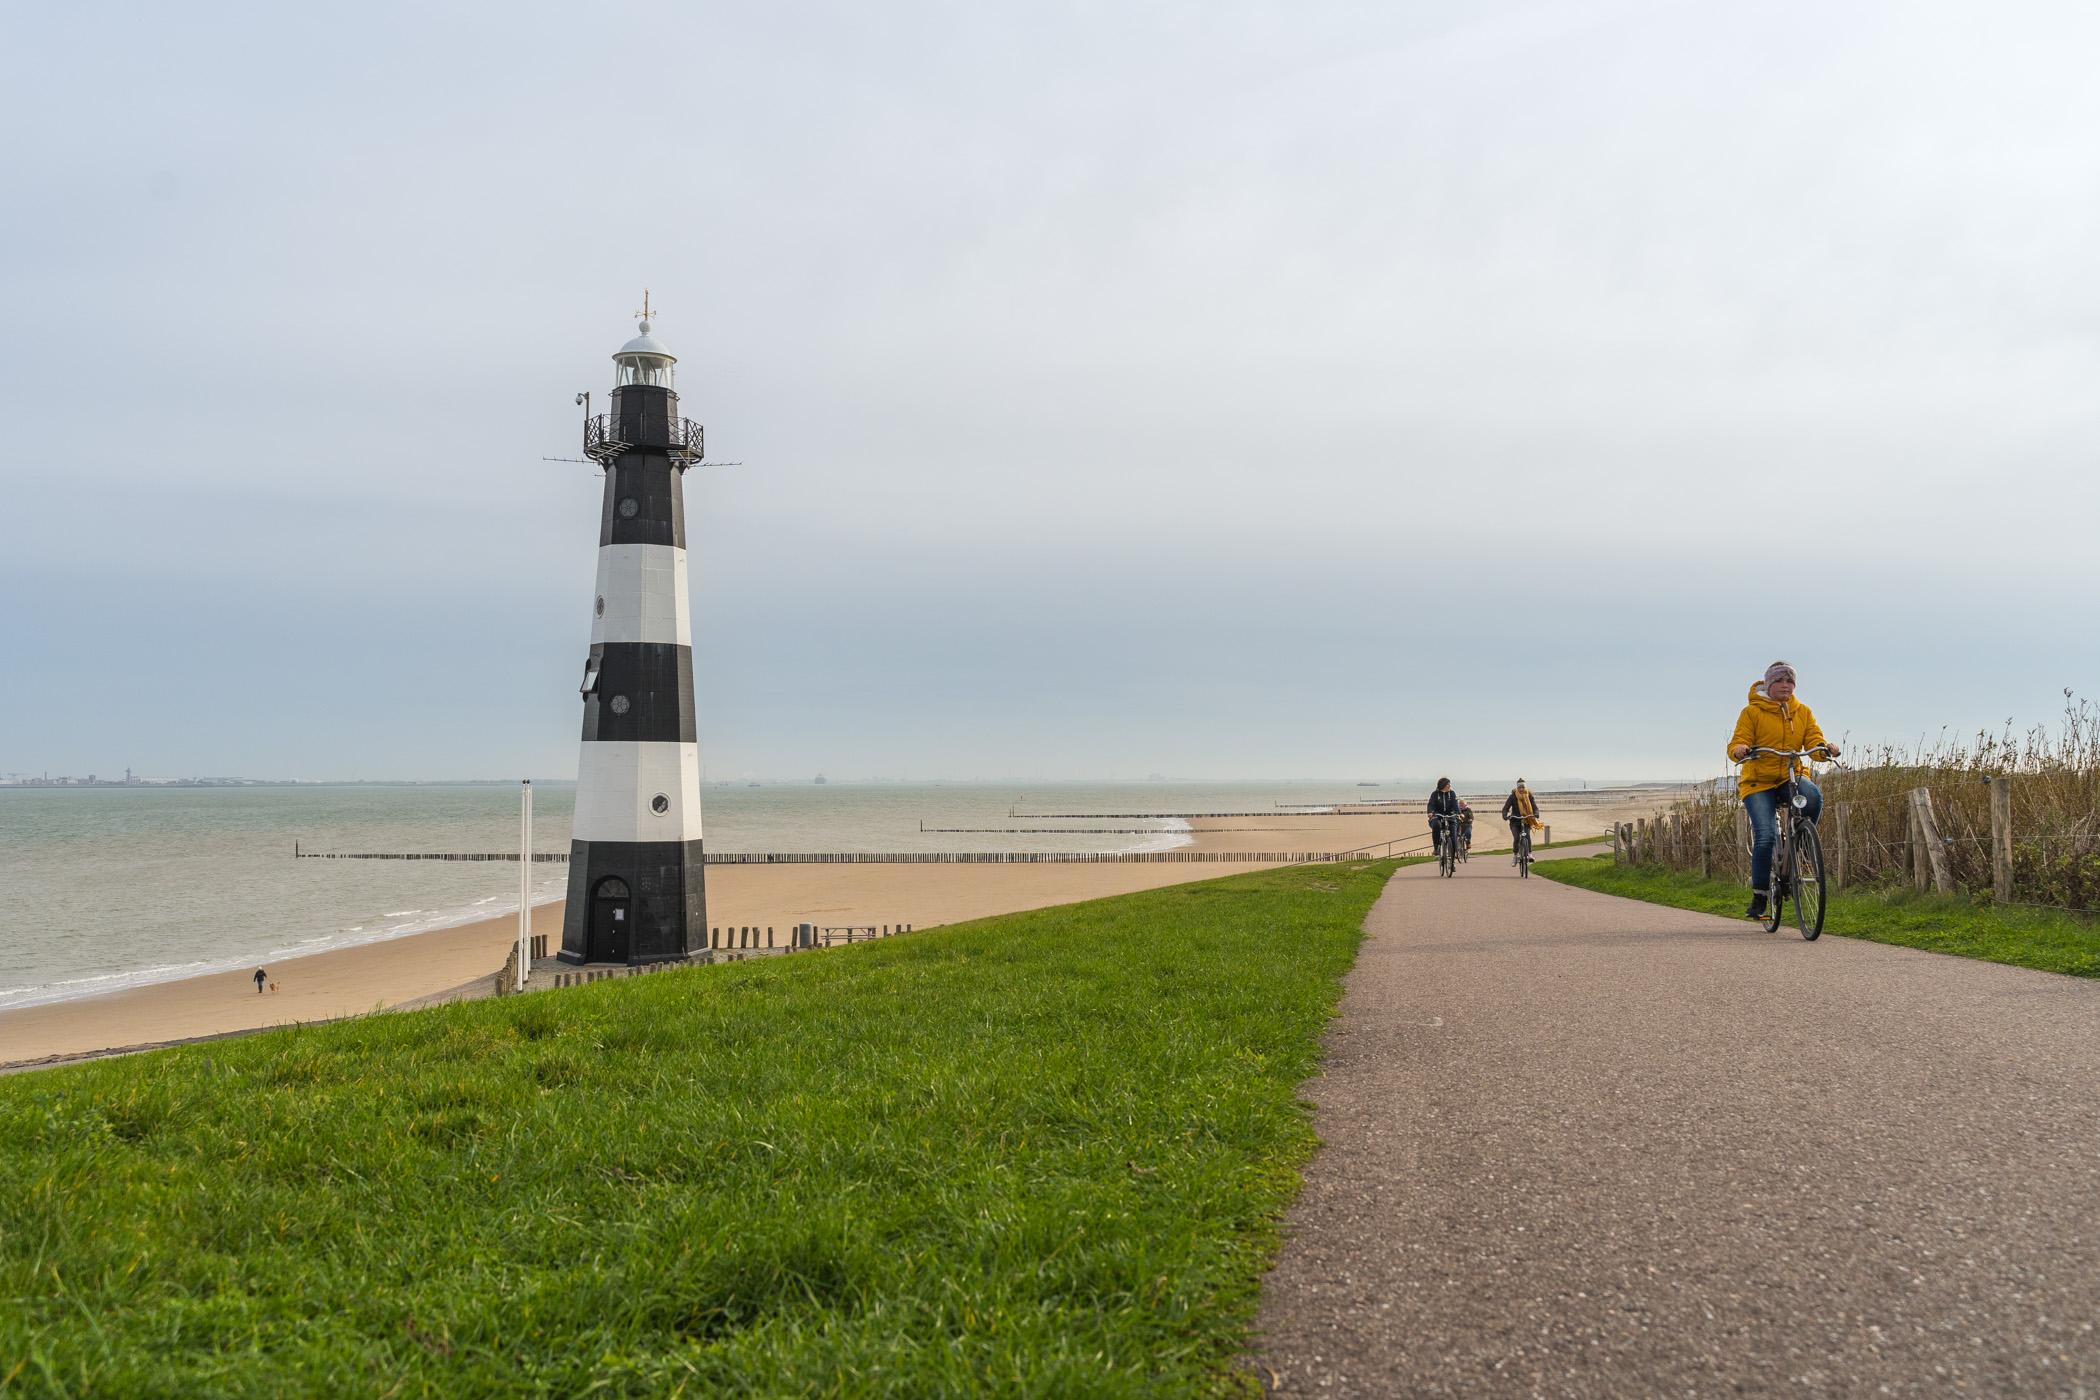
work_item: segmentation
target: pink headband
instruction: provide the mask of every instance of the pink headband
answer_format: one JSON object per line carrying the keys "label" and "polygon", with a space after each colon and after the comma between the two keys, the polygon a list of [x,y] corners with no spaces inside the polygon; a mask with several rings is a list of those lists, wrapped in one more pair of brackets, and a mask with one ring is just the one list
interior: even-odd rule
{"label": "pink headband", "polygon": [[1769,666],[1764,674],[1764,680],[1767,685],[1783,680],[1793,682],[1797,680],[1794,669],[1790,664],[1783,661],[1776,661]]}

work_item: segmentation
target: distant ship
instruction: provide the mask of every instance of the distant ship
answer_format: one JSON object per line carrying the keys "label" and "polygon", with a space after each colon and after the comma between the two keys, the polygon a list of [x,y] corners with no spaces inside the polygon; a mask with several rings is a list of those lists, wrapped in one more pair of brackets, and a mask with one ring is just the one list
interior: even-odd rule
{"label": "distant ship", "polygon": [[1360,782],[1355,785],[1362,787],[1377,787],[1382,785],[1376,782]]}
{"label": "distant ship", "polygon": [[826,785],[828,781],[824,775],[820,773],[813,779],[813,785]]}

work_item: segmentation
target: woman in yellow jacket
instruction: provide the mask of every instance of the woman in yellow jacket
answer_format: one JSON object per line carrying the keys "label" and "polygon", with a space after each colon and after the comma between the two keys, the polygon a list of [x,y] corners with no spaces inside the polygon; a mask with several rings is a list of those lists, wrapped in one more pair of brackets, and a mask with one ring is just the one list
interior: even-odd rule
{"label": "woman in yellow jacket", "polygon": [[[1771,867],[1777,836],[1777,804],[1788,775],[1788,760],[1765,755],[1746,762],[1751,747],[1798,750],[1824,745],[1834,759],[1839,750],[1826,739],[1809,707],[1795,699],[1796,674],[1792,665],[1779,660],[1767,668],[1763,681],[1753,684],[1730,741],[1729,758],[1743,765],[1736,788],[1750,819],[1754,835],[1751,878],[1753,897],[1746,917],[1763,918],[1770,894]],[[1823,795],[1810,779],[1807,762],[1798,763],[1799,789],[1807,799],[1806,815],[1812,823],[1820,817]]]}

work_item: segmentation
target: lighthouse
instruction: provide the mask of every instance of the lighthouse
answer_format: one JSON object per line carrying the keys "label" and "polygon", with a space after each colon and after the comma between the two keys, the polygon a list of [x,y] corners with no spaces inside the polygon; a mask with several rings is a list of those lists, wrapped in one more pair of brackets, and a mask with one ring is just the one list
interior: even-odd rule
{"label": "lighthouse", "polygon": [[609,413],[585,418],[584,453],[605,471],[590,644],[580,683],[583,716],[561,960],[569,962],[640,964],[683,959],[705,944],[704,866],[682,475],[705,455],[701,425],[681,417],[674,382],[676,356],[652,334],[652,316],[645,296],[638,334],[614,353],[615,381]]}

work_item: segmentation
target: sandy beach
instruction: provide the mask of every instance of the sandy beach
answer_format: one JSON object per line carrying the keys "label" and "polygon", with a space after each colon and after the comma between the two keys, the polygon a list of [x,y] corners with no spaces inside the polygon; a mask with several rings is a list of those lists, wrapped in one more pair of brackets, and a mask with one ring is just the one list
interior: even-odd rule
{"label": "sandy beach", "polygon": [[[0,1067],[355,1015],[442,997],[491,980],[517,934],[513,915],[275,963],[267,969],[278,990],[258,994],[248,969],[0,1013]],[[902,864],[715,866],[707,874],[711,926],[774,928],[782,941],[794,923],[908,925],[917,929],[1261,869],[1260,863],[1162,863],[1019,865]],[[1192,849],[1202,851],[1337,852],[1393,841],[1403,847],[1427,839],[1419,802],[1387,815],[1309,815],[1290,813],[1191,821]],[[1655,791],[1541,798],[1555,840],[1602,833],[1614,822],[1648,814],[1661,805]],[[1498,797],[1474,804],[1482,814],[1475,841],[1483,849],[1507,843],[1497,816]],[[563,907],[557,902],[534,908],[532,930],[559,946]]]}

